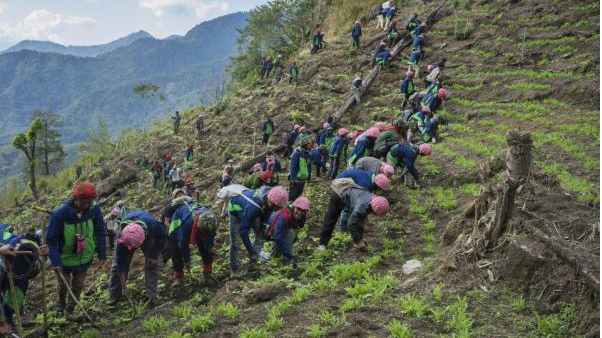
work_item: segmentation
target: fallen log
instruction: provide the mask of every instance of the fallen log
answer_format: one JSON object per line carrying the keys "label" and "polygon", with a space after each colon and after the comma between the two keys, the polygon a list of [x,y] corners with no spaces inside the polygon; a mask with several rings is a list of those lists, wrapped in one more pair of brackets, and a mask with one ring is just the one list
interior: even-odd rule
{"label": "fallen log", "polygon": [[[391,52],[391,59],[400,54],[401,51],[412,44],[412,39],[410,34],[406,32],[394,46]],[[360,98],[362,98],[367,92],[370,86],[380,72],[381,66],[376,66],[363,81],[363,85],[360,89]],[[342,118],[343,114],[349,110],[356,102],[354,97],[350,94],[346,101],[333,116],[334,123],[336,123]],[[426,21],[429,26],[436,22],[438,12],[445,6],[447,1],[445,1],[432,12],[431,12],[425,21]],[[383,38],[380,34],[377,39],[372,38],[372,42]]]}
{"label": "fallen log", "polygon": [[[574,268],[579,276],[583,277],[587,286],[598,295],[600,290],[600,282],[599,277],[600,273],[599,262],[599,258],[582,253],[567,241],[553,234],[552,230],[542,222],[524,222],[523,226],[535,237],[542,242],[558,255],[562,259]],[[534,214],[525,210],[520,210],[532,216]]]}

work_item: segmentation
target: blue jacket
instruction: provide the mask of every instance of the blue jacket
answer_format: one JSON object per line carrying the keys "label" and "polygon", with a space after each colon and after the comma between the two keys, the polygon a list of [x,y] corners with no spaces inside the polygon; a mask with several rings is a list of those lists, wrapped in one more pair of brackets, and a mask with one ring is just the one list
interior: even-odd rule
{"label": "blue jacket", "polygon": [[425,41],[423,37],[419,36],[417,36],[413,41],[412,45],[412,49],[417,49],[421,47],[425,44]]}
{"label": "blue jacket", "polygon": [[325,164],[319,150],[318,149],[314,149],[309,152],[310,156],[311,162],[314,163],[320,167],[323,167]]}
{"label": "blue jacket", "polygon": [[404,94],[408,95],[412,95],[415,91],[415,89],[412,78],[408,77],[406,77],[402,82],[400,86],[400,91]]}
{"label": "blue jacket", "polygon": [[372,171],[366,170],[351,169],[343,172],[338,175],[337,178],[351,178],[358,185],[369,191],[374,191],[376,187],[373,181],[375,175]]}
{"label": "blue jacket", "polygon": [[330,157],[334,157],[335,158],[343,155],[343,153],[348,144],[349,139],[346,137],[342,137],[336,136],[334,141],[329,150],[329,153]]}
{"label": "blue jacket", "polygon": [[[66,240],[73,241],[73,238],[64,239],[64,234],[65,224],[79,224],[91,221],[93,225],[93,234],[86,234],[89,236],[94,236],[95,242],[95,247],[98,258],[102,260],[106,259],[106,237],[105,226],[102,213],[99,206],[95,203],[82,214],[81,218],[77,216],[77,212],[72,199],[68,199],[64,205],[54,211],[51,216],[47,232],[47,243],[49,250],[49,257],[53,266],[64,266],[61,257]],[[69,270],[77,272],[84,271],[90,266],[91,261],[74,266],[68,266]]]}
{"label": "blue jacket", "polygon": [[275,220],[274,228],[273,239],[276,244],[281,252],[288,260],[292,260],[293,256],[292,251],[288,244],[286,240],[286,234],[287,230],[291,227],[299,228],[303,227],[306,220],[306,217],[298,221],[294,220],[291,209],[289,211],[290,218],[289,216],[288,223],[284,214],[277,215],[280,211],[273,212],[270,216],[268,222],[270,225],[274,222],[274,218],[278,215],[276,222]]}
{"label": "blue jacket", "polygon": [[416,36],[417,36],[423,33],[424,29],[424,27],[420,25],[419,25],[411,32]]}
{"label": "blue jacket", "polygon": [[387,10],[386,13],[382,14],[386,17],[392,18],[394,17],[396,13],[396,9],[391,8]]}
{"label": "blue jacket", "polygon": [[308,173],[308,177],[304,180],[309,181],[311,178],[311,160],[309,152],[303,151],[297,147],[291,156],[291,160],[290,164],[289,173],[290,180],[294,180],[294,181],[298,180],[298,175],[300,168],[301,160],[304,159],[307,167]]}
{"label": "blue jacket", "polygon": [[370,140],[366,137],[367,138],[360,138],[357,142],[349,158],[348,157],[348,162],[352,165],[354,164],[361,158],[368,155],[371,151],[370,147],[373,146],[373,141],[371,146]]}
{"label": "blue jacket", "polygon": [[258,190],[247,190],[242,193],[262,208],[259,208],[242,196],[237,196],[231,199],[228,205],[228,214],[233,217],[236,217],[240,219],[240,228],[239,230],[240,236],[245,247],[250,254],[256,254],[249,237],[249,230],[256,225],[257,220],[261,220],[263,216],[263,210],[262,210],[264,203],[260,195]]}
{"label": "blue jacket", "polygon": [[365,219],[372,210],[370,204],[372,197],[372,193],[358,188],[349,188],[344,190],[340,196],[344,204],[344,209],[348,211],[347,225],[351,234],[354,243],[358,243],[363,238],[363,231],[360,230]]}
{"label": "blue jacket", "polygon": [[317,141],[318,145],[325,145],[328,139],[334,137],[332,133],[333,132],[323,131],[325,132],[321,133]]}
{"label": "blue jacket", "polygon": [[376,55],[377,60],[379,58],[386,60],[389,58],[390,58],[391,54],[389,50],[384,50]]}
{"label": "blue jacket", "polygon": [[352,30],[352,34],[350,34],[354,37],[358,37],[362,35],[361,26],[357,25],[355,25]]}
{"label": "blue jacket", "polygon": [[409,145],[403,144],[399,144],[392,147],[390,151],[391,156],[401,164],[405,163],[405,168],[415,179],[419,180],[419,175],[417,171],[414,166],[415,161],[418,155],[418,151]]}
{"label": "blue jacket", "polygon": [[177,208],[171,218],[171,222],[170,229],[175,222],[180,224],[168,235],[170,239],[175,241],[182,257],[185,262],[189,262],[190,258],[189,241],[192,229],[194,218],[189,206],[185,204]]}
{"label": "blue jacket", "polygon": [[146,226],[145,237],[145,241],[152,241],[153,245],[148,254],[150,259],[158,259],[161,252],[164,247],[167,240],[167,235],[165,225],[156,219],[151,215],[145,212],[140,210],[129,212],[124,219],[124,221],[129,221],[138,220],[143,221]]}
{"label": "blue jacket", "polygon": [[437,94],[435,93],[429,93],[422,99],[421,104],[423,106],[428,106],[433,114],[434,113],[441,107],[441,99],[439,99]]}

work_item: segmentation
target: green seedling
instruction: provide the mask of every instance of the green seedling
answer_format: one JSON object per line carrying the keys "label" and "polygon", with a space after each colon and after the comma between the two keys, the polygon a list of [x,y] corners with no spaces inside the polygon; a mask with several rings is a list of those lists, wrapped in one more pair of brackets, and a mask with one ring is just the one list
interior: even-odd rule
{"label": "green seedling", "polygon": [[251,328],[243,331],[239,336],[239,338],[267,338],[271,337],[270,333],[267,331],[263,329],[259,328]]}
{"label": "green seedling", "polygon": [[400,323],[397,319],[393,319],[387,326],[387,330],[389,331],[389,337],[396,338],[411,338],[414,336],[412,331],[407,325],[403,324]]}
{"label": "green seedling", "polygon": [[444,284],[441,282],[440,282],[433,288],[432,295],[434,300],[439,302],[440,301],[443,299],[443,291],[442,291]]}
{"label": "green seedling", "polygon": [[144,330],[152,334],[160,332],[167,329],[169,325],[168,321],[162,316],[153,316],[146,319],[142,322],[142,327],[143,325]]}
{"label": "green seedling", "polygon": [[211,313],[201,316],[194,316],[190,321],[190,328],[195,332],[206,332],[210,329],[214,322],[213,321],[213,317]]}
{"label": "green seedling", "polygon": [[219,303],[216,309],[217,313],[226,318],[231,320],[236,318],[239,314],[239,310],[237,306],[229,302],[225,303]]}
{"label": "green seedling", "polygon": [[410,294],[402,297],[401,302],[401,307],[402,313],[406,314],[413,317],[420,318],[424,315],[427,309],[427,305],[422,299]]}
{"label": "green seedling", "polygon": [[190,304],[181,304],[176,306],[175,306],[173,310],[173,313],[176,317],[184,319],[190,318],[190,317],[192,313],[192,305]]}
{"label": "green seedling", "polygon": [[328,333],[326,329],[322,328],[319,324],[312,324],[309,328],[308,332],[308,336],[311,338],[319,338],[326,337],[327,333]]}
{"label": "green seedling", "polygon": [[265,323],[266,329],[269,331],[275,331],[283,327],[285,323],[283,318],[278,316],[268,316],[268,317]]}

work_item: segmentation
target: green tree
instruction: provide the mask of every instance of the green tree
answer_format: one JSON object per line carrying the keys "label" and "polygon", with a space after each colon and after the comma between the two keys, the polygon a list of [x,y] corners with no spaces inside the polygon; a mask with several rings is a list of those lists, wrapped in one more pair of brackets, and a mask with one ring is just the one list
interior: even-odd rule
{"label": "green tree", "polygon": [[151,98],[157,97],[161,100],[165,100],[165,97],[159,91],[160,87],[154,84],[149,82],[150,83],[141,83],[137,84],[133,87],[133,91],[135,94],[140,96],[144,103],[143,114],[143,119],[142,130],[144,131],[146,127],[147,114],[148,104]]}
{"label": "green tree", "polygon": [[65,153],[62,146],[60,129],[63,125],[59,115],[49,109],[47,110],[35,110],[33,116],[41,119],[43,123],[43,128],[40,133],[39,138],[38,160],[42,165],[44,175],[50,175],[51,173],[55,173],[62,168],[65,157]]}
{"label": "green tree", "polygon": [[36,146],[38,137],[44,126],[44,124],[40,118],[36,117],[32,121],[26,133],[18,133],[13,140],[13,146],[24,153],[27,159],[29,174],[29,185],[34,199],[38,199],[38,194],[36,184],[36,177],[35,173],[36,165]]}
{"label": "green tree", "polygon": [[252,81],[256,78],[261,60],[266,56],[275,56],[276,54],[291,55],[303,47],[308,35],[314,25],[322,20],[320,13],[316,13],[315,9],[320,7],[315,5],[321,1],[317,0],[275,0],[257,7],[250,12],[245,28],[239,30],[240,35],[237,41],[240,55],[232,58],[231,74],[236,81]]}

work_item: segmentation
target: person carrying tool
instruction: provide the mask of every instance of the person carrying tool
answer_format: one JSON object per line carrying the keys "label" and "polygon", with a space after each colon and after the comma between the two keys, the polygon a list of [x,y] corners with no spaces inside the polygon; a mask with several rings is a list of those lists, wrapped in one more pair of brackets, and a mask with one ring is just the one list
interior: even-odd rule
{"label": "person carrying tool", "polygon": [[[74,321],[81,320],[82,316],[74,314],[75,300],[67,299],[67,293],[70,288],[77,301],[83,289],[87,272],[92,263],[95,253],[100,267],[104,266],[106,258],[106,242],[105,226],[100,208],[95,201],[97,194],[95,186],[88,182],[78,182],[72,189],[71,198],[62,206],[54,211],[51,216],[47,232],[47,240],[50,260],[59,280],[58,301],[58,311],[64,314],[67,320]],[[63,280],[67,281],[68,285]]]}
{"label": "person carrying tool", "polygon": [[[0,224],[0,258],[3,262],[0,272],[0,293],[3,299],[0,309],[0,334],[10,332],[13,321],[13,316],[16,310],[12,302],[11,296],[11,292],[14,291],[16,296],[18,309],[22,312],[30,280],[36,277],[41,270],[44,258],[41,257],[48,255],[48,246],[41,243],[39,237],[35,236],[29,240],[26,236],[20,236],[10,231],[11,227],[6,224]],[[9,278],[13,278],[14,290],[11,290]],[[6,266],[10,264],[10,272]]]}

